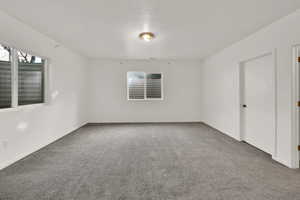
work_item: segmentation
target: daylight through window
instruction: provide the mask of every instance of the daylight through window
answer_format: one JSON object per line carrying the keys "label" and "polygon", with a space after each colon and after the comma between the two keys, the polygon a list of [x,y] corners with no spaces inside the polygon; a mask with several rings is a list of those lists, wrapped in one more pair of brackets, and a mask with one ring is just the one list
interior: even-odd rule
{"label": "daylight through window", "polygon": [[128,100],[162,100],[162,74],[160,73],[155,73],[135,72],[128,72],[127,75],[127,90]]}
{"label": "daylight through window", "polygon": [[45,85],[44,81],[45,77],[45,66],[46,60],[34,55],[21,51],[9,47],[4,45],[0,45],[0,108],[6,108],[15,107],[19,105],[24,105],[35,104],[44,102],[44,89]]}

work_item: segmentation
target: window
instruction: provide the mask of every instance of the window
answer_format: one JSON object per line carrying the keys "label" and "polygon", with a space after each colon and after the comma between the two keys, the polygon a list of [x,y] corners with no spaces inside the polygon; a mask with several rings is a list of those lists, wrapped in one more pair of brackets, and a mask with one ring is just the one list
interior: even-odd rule
{"label": "window", "polygon": [[11,99],[12,95],[12,75],[11,56],[11,50],[10,48],[6,46],[0,45],[0,109],[3,108],[7,108],[11,107],[11,103],[12,103]]}
{"label": "window", "polygon": [[147,78],[146,83],[147,81],[146,90],[146,95],[148,99],[160,99],[162,98],[161,91],[161,79],[162,77],[160,73],[151,74],[147,74]]}
{"label": "window", "polygon": [[0,45],[0,108],[7,108],[16,107],[20,105],[27,105],[31,104],[44,103],[44,91],[45,83],[44,85],[46,60],[34,55],[21,51],[9,47],[4,45]]}
{"label": "window", "polygon": [[45,60],[44,60],[39,57],[28,54],[21,51],[18,51],[18,105],[26,105],[30,104],[43,103],[44,101],[44,70]]}
{"label": "window", "polygon": [[144,99],[145,97],[144,93],[145,81],[145,73],[143,72],[128,72],[127,82],[128,84],[128,95],[129,99]]}
{"label": "window", "polygon": [[135,72],[128,72],[127,75],[127,90],[128,100],[162,100],[162,74],[160,73],[155,73]]}

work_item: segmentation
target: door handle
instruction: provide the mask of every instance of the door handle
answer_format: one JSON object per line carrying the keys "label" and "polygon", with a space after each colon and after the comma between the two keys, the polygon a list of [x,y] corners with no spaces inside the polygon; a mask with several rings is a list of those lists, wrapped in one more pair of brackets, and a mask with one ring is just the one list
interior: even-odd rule
{"label": "door handle", "polygon": [[248,106],[245,104],[242,105],[244,109],[245,108]]}

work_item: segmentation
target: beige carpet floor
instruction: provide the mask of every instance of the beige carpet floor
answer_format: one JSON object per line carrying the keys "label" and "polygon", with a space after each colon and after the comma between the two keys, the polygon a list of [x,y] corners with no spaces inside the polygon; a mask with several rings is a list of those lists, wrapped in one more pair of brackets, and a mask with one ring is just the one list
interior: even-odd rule
{"label": "beige carpet floor", "polygon": [[0,200],[7,200],[300,200],[300,171],[289,169],[275,162],[265,153],[247,144],[238,142],[203,124],[190,124],[135,124],[86,126],[9,167],[0,172]]}

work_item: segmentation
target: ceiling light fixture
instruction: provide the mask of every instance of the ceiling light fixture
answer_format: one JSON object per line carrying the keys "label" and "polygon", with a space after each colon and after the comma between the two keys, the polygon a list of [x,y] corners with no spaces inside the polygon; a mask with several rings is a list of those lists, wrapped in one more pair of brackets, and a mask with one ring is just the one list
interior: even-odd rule
{"label": "ceiling light fixture", "polygon": [[143,32],[139,34],[139,38],[147,42],[148,42],[155,38],[155,37],[154,33],[150,32]]}

